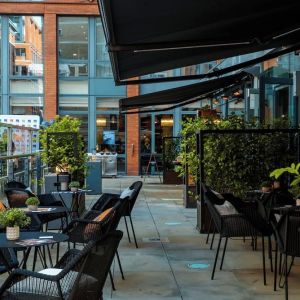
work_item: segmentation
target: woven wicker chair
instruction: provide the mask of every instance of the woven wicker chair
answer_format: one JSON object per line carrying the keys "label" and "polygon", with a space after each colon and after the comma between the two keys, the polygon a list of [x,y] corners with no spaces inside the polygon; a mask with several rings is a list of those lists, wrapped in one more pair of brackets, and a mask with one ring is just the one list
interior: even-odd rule
{"label": "woven wicker chair", "polygon": [[13,269],[18,267],[19,263],[18,261],[14,250],[9,248],[7,249],[0,249],[0,274],[7,273],[5,272],[9,272]]}
{"label": "woven wicker chair", "polygon": [[47,269],[40,272],[33,272],[25,270],[15,269],[0,289],[0,297],[4,300],[13,300],[23,299],[27,300],[44,299],[57,299],[80,300],[86,299],[91,300],[97,300],[102,299],[102,290],[111,266],[115,253],[123,234],[121,231],[115,231],[103,236],[99,241],[91,241],[85,246],[83,250],[73,249],[69,250],[60,260],[54,269]]}
{"label": "woven wicker chair", "polygon": [[243,214],[238,213],[240,214],[221,215],[215,207],[213,203],[208,199],[206,199],[206,203],[215,225],[220,235],[217,249],[211,278],[213,281],[214,277],[215,271],[222,239],[225,238],[225,242],[222,257],[220,266],[220,270],[222,270],[225,254],[227,246],[228,238],[237,237],[241,237],[243,238],[249,236],[253,238],[255,235],[255,229],[248,221]]}
{"label": "woven wicker chair", "polygon": [[[129,198],[124,209],[123,214],[124,219],[127,233],[129,242],[131,243],[131,240],[129,231],[126,217],[129,217],[130,222],[133,235],[136,248],[138,248],[135,232],[132,220],[131,213],[138,197],[140,191],[142,187],[143,183],[142,181],[136,181],[128,188],[134,191],[133,192]],[[100,211],[109,203],[114,199],[116,203],[119,200],[120,194],[103,193],[101,196],[92,207],[92,210],[96,210]]]}
{"label": "woven wicker chair", "polygon": [[[51,194],[47,194],[35,195],[29,191],[22,188],[6,188],[5,191],[6,197],[8,201],[9,206],[12,208],[19,208],[26,207],[25,201],[30,197],[36,196],[39,199],[41,207],[46,206],[63,206],[61,202],[62,201],[57,201]],[[50,222],[54,220],[60,219],[62,224],[61,227],[63,227],[63,220],[66,220],[65,224],[66,222],[67,224],[67,215],[66,211],[61,213],[54,213],[46,215],[39,215],[39,219],[40,219],[42,223],[47,225]]]}
{"label": "woven wicker chair", "polygon": [[[277,246],[280,253],[284,256],[283,267],[284,280],[285,294],[285,299],[288,300],[288,276],[292,266],[292,264],[288,268],[288,256],[292,257],[292,262],[295,257],[300,257],[300,207],[292,207],[294,208],[285,209],[281,211],[281,215],[282,214],[278,223],[273,225],[274,227],[277,239]],[[275,265],[277,271],[277,251]]]}
{"label": "woven wicker chair", "polygon": [[[239,211],[243,213],[245,217],[252,225],[256,231],[255,237],[261,236],[262,242],[262,248],[263,270],[263,275],[264,285],[266,285],[266,274],[265,251],[265,238],[269,239],[268,240],[268,255],[270,262],[271,271],[273,271],[272,250],[272,245],[271,238],[274,234],[274,230],[268,219],[267,213],[266,209],[261,201],[257,200],[249,203],[250,205],[246,207],[241,208]],[[274,290],[276,290],[276,286],[274,284]],[[255,241],[256,243],[256,238]]]}

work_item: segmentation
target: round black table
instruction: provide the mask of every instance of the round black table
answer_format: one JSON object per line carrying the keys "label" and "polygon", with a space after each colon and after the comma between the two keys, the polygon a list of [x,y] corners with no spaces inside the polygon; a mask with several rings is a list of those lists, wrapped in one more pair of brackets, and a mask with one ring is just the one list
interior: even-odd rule
{"label": "round black table", "polygon": [[42,207],[38,207],[38,210],[32,211],[27,208],[21,208],[28,214],[33,213],[39,215],[49,215],[54,214],[67,212],[67,210],[66,208],[62,206],[48,207],[44,207],[40,206]]}
{"label": "round black table", "polygon": [[[18,248],[31,247],[47,245],[53,244],[66,241],[68,240],[68,235],[59,233],[47,232],[20,232],[20,238],[17,240],[13,241],[7,240],[6,235],[6,233],[0,233],[0,249],[3,248]],[[29,240],[31,239],[37,239],[42,241],[41,243],[31,244],[26,245],[26,246],[20,244],[18,244]]]}
{"label": "round black table", "polygon": [[[23,265],[23,268],[26,268],[26,264],[32,247],[36,248],[34,252],[33,267],[33,271],[35,268],[38,250],[42,254],[40,254],[44,268],[47,268],[45,249],[46,248],[42,246],[47,246],[48,254],[51,267],[53,265],[52,260],[50,253],[49,245],[60,243],[68,240],[68,235],[60,233],[46,232],[20,232],[20,239],[12,241],[6,239],[6,233],[0,233],[0,251],[5,248],[26,249],[22,265]],[[41,251],[41,246],[43,249],[43,254]]]}

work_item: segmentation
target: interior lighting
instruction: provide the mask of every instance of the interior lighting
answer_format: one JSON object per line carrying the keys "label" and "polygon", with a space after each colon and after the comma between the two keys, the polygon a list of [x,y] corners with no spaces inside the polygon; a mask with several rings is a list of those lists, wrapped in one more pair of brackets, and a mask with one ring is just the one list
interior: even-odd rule
{"label": "interior lighting", "polygon": [[96,122],[97,126],[104,126],[102,127],[106,126],[106,118],[102,117],[101,118],[97,118]]}
{"label": "interior lighting", "polygon": [[173,126],[173,118],[162,118],[161,121],[161,126],[169,127]]}

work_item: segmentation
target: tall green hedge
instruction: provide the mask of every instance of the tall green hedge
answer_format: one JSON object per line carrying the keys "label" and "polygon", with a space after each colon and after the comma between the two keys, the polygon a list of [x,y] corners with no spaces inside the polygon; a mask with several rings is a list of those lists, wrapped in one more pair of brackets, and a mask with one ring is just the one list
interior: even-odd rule
{"label": "tall green hedge", "polygon": [[[275,134],[223,134],[225,135],[212,134],[206,137],[204,141],[204,159],[205,183],[217,190],[221,192],[232,192],[238,196],[243,196],[245,191],[259,188],[262,182],[269,179],[270,172],[279,167],[285,166],[296,159],[296,147],[292,146],[296,143],[287,133],[277,133]],[[196,132],[201,129],[245,129],[258,128],[257,124],[253,123],[245,123],[242,117],[232,116],[226,119],[216,121],[207,119],[198,119],[194,120],[190,119],[183,123],[181,150],[181,154],[183,165],[179,169],[184,176],[184,163],[188,164],[190,174],[196,179],[198,174],[199,158],[196,154]],[[263,128],[288,128],[289,125],[287,120],[278,120],[271,126],[264,125]],[[185,151],[187,147],[187,154]]]}

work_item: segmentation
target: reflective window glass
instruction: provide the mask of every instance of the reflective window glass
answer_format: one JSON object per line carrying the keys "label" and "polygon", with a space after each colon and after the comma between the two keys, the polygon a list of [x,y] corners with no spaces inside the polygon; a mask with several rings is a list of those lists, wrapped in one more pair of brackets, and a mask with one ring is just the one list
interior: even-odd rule
{"label": "reflective window glass", "polygon": [[58,53],[59,59],[86,60],[88,59],[88,17],[59,17],[58,26]]}
{"label": "reflective window glass", "polygon": [[39,16],[9,16],[9,40],[10,62],[10,75],[17,76],[43,76],[43,18]]}

